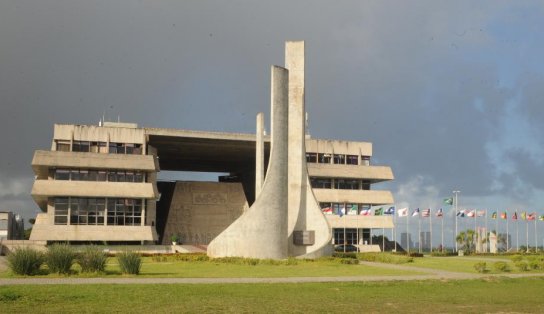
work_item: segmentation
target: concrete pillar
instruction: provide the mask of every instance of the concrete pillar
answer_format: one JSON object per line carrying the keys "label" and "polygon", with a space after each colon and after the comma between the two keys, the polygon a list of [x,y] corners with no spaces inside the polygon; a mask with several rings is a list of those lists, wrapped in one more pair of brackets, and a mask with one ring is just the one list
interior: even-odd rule
{"label": "concrete pillar", "polygon": [[[327,221],[322,212],[310,186],[306,162],[305,133],[305,88],[304,84],[305,52],[303,41],[290,41],[286,43],[285,59],[286,67],[289,71],[289,150],[288,169],[289,177],[288,206],[289,210],[288,217],[288,228],[289,256],[312,257],[331,254],[332,250],[330,243],[332,235]],[[315,231],[315,241],[313,245],[295,245],[293,241],[293,231]]]}
{"label": "concrete pillar", "polygon": [[264,113],[258,113],[256,119],[256,157],[255,180],[255,199],[257,198],[261,191],[264,180]]}
{"label": "concrete pillar", "polygon": [[207,251],[208,255],[212,257],[237,256],[241,257],[262,258],[283,259],[288,256],[287,233],[287,201],[288,127],[288,70],[273,65],[271,84],[271,118],[272,124],[270,162],[261,192],[251,207],[209,244]]}

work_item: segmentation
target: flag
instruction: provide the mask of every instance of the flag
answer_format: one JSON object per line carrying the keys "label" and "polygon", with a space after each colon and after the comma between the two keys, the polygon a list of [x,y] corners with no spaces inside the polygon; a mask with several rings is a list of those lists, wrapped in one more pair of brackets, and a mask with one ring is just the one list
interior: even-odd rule
{"label": "flag", "polygon": [[365,209],[361,210],[360,216],[361,215],[366,216],[371,215],[371,210],[367,208],[368,209]]}
{"label": "flag", "polygon": [[445,198],[443,201],[445,205],[453,205],[453,197],[449,197],[451,198]]}
{"label": "flag", "polygon": [[526,212],[522,212],[521,214],[521,218],[522,220],[526,220],[527,219],[527,215]]}
{"label": "flag", "polygon": [[380,216],[384,214],[384,212],[383,207],[381,207],[379,208],[374,210],[374,215],[376,216]]}
{"label": "flag", "polygon": [[536,218],[536,213],[532,213],[527,216],[527,220],[535,220]]}
{"label": "flag", "polygon": [[503,212],[502,214],[501,212],[500,218],[503,219],[507,219],[507,212]]}
{"label": "flag", "polygon": [[346,214],[345,207],[343,204],[341,208],[340,206],[338,210],[338,215],[341,217]]}
{"label": "flag", "polygon": [[421,212],[422,213],[422,217],[430,217],[430,209],[426,209]]}
{"label": "flag", "polygon": [[544,221],[544,215],[540,215],[538,219],[541,221]]}
{"label": "flag", "polygon": [[408,216],[408,208],[403,208],[398,210],[397,209],[397,213],[399,217],[404,217]]}
{"label": "flag", "polygon": [[[512,214],[512,219],[515,220],[517,220],[518,219],[517,212],[514,212],[513,216]],[[524,217],[524,213],[522,213],[522,219],[526,219]]]}
{"label": "flag", "polygon": [[358,206],[357,204],[353,204],[348,212],[349,215],[357,215],[358,210]]}
{"label": "flag", "polygon": [[419,208],[416,208],[412,214],[412,217],[418,216],[419,214]]}
{"label": "flag", "polygon": [[490,218],[494,219],[497,219],[497,212],[496,211],[492,213],[492,217]]}
{"label": "flag", "polygon": [[441,208],[437,210],[436,215],[438,217],[443,217],[443,212],[442,208]]}
{"label": "flag", "polygon": [[322,212],[325,214],[329,215],[333,214],[333,211],[331,207],[326,207],[322,209]]}
{"label": "flag", "polygon": [[486,215],[486,211],[484,210],[478,210],[477,213],[477,217],[484,217]]}
{"label": "flag", "polygon": [[457,216],[462,218],[465,217],[466,211],[467,210],[459,210],[457,214],[456,214]]}
{"label": "flag", "polygon": [[466,216],[467,214],[467,218],[468,217],[474,218],[475,216],[475,210],[469,210],[471,211],[467,211]]}
{"label": "flag", "polygon": [[394,215],[395,211],[395,207],[393,206],[390,207],[386,210],[384,212],[385,215]]}

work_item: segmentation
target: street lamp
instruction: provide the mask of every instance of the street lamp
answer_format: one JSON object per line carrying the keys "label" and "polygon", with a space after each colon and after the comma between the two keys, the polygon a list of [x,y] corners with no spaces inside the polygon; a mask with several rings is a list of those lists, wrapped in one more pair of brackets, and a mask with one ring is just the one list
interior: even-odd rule
{"label": "street lamp", "polygon": [[458,244],[456,240],[456,239],[458,232],[458,224],[457,220],[458,208],[458,194],[462,191],[456,190],[455,190],[451,192],[454,193],[455,197],[454,201],[455,203],[455,207],[454,205],[455,211],[455,231],[454,238],[455,248],[455,252],[458,252]]}

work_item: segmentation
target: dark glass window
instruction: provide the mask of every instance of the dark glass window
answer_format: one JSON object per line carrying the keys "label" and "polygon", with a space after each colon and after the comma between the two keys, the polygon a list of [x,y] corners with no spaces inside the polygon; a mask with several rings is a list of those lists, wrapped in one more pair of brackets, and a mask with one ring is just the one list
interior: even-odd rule
{"label": "dark glass window", "polygon": [[346,156],[347,155],[341,154],[334,154],[333,157],[333,163],[336,164],[345,164]]}
{"label": "dark glass window", "polygon": [[88,141],[73,141],[72,151],[77,152],[89,152],[90,150],[90,142]]}
{"label": "dark glass window", "polygon": [[358,156],[356,155],[347,155],[346,158],[346,164],[354,165],[358,165]]}
{"label": "dark glass window", "polygon": [[317,163],[317,153],[309,152],[307,153],[306,154],[306,161],[309,163]]}
{"label": "dark glass window", "polygon": [[70,170],[64,169],[56,169],[55,172],[54,179],[57,180],[70,180]]}
{"label": "dark glass window", "polygon": [[331,161],[331,156],[330,154],[320,153],[318,155],[318,162],[321,163],[330,163]]}
{"label": "dark glass window", "polygon": [[314,188],[332,189],[332,180],[329,178],[310,178],[311,187]]}
{"label": "dark glass window", "polygon": [[56,142],[56,150],[59,151],[64,151],[69,152],[70,150],[70,141],[58,140]]}
{"label": "dark glass window", "polygon": [[369,166],[370,164],[370,156],[361,156],[362,164],[362,165]]}

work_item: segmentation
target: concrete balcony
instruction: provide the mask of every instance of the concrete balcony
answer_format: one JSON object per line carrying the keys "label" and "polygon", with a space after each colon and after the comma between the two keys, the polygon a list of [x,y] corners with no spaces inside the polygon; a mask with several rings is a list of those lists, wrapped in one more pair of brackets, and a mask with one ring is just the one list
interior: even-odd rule
{"label": "concrete balcony", "polygon": [[56,196],[89,197],[133,198],[157,199],[159,193],[155,184],[151,183],[137,183],[115,182],[78,181],[45,180],[35,180],[31,194],[42,210],[46,209],[48,197]]}
{"label": "concrete balcony", "polygon": [[84,225],[54,225],[48,223],[47,214],[43,213],[38,215],[34,226],[31,233],[30,240],[49,241],[158,241],[158,236],[154,226],[138,226]]}
{"label": "concrete balcony", "polygon": [[65,168],[88,169],[105,169],[128,170],[138,170],[146,172],[155,172],[159,170],[158,163],[153,155],[133,155],[117,154],[95,153],[74,152],[48,151],[36,150],[32,162],[32,167],[38,178],[47,178],[49,168]]}
{"label": "concrete balcony", "polygon": [[307,163],[308,171],[310,177],[319,177],[340,178],[363,179],[371,181],[371,183],[393,180],[394,178],[391,168],[386,166],[372,166],[350,165],[331,164]]}
{"label": "concrete balcony", "polygon": [[351,215],[345,215],[341,217],[338,215],[325,215],[326,218],[331,228],[394,228],[393,217],[388,215],[386,216],[373,216]]}
{"label": "concrete balcony", "polygon": [[389,191],[377,190],[352,190],[330,189],[323,189],[313,188],[314,195],[319,202],[355,203],[372,204],[394,204],[393,194]]}

